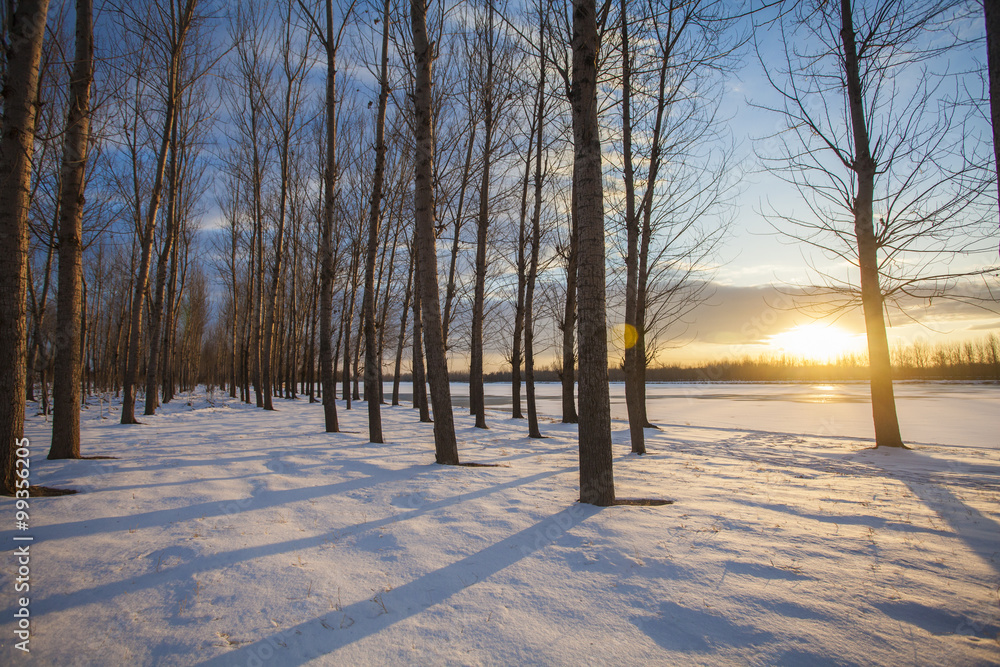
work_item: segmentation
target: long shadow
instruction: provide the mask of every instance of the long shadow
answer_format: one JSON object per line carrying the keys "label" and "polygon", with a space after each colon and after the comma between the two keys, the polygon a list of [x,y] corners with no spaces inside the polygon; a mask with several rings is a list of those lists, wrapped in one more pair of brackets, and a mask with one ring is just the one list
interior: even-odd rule
{"label": "long shadow", "polygon": [[[329,540],[330,534],[322,534],[279,543],[241,548],[200,557],[189,562],[151,572],[124,580],[120,580],[65,594],[58,593],[45,597],[32,597],[35,614],[41,614],[51,610],[65,610],[78,605],[96,602],[104,602],[126,592],[130,593],[162,584],[169,580],[178,581],[188,580],[197,574],[243,561],[320,546],[323,542]],[[533,482],[573,470],[568,469],[543,472],[424,504],[417,508],[335,530],[337,539],[359,534],[385,526],[418,517],[438,509],[466,501],[473,500],[507,489]],[[370,483],[386,481],[384,476],[379,479],[369,478],[361,480]],[[9,607],[0,614],[12,614],[15,607]],[[46,539],[36,530],[36,542]]]}
{"label": "long shadow", "polygon": [[1000,491],[1000,464],[956,462],[941,458],[928,456],[917,450],[907,450],[896,452],[884,452],[888,456],[897,455],[905,467],[894,468],[873,457],[874,452],[882,453],[882,450],[865,449],[857,451],[843,453],[837,452],[814,452],[815,458],[833,462],[837,465],[854,467],[855,474],[862,472],[890,477],[902,482],[930,483],[957,487]]}
{"label": "long shadow", "polygon": [[[871,435],[857,436],[848,436],[825,433],[812,433],[790,432],[723,426],[680,424],[663,422],[657,425],[664,431],[668,429],[683,430],[688,429],[706,431],[716,431],[754,435],[775,435],[796,438],[818,438],[828,441],[842,441],[856,443],[874,443],[875,439]],[[924,443],[907,440],[907,444],[919,446],[929,446],[933,447],[942,446],[965,449],[975,449],[980,450],[984,448],[968,445],[943,445],[939,443]]]}
{"label": "long shadow", "polygon": [[915,481],[911,479],[902,479],[903,483],[922,501],[950,525],[956,535],[996,573],[1000,575],[1000,524],[973,507],[966,504],[959,499],[945,486],[933,483]]}
{"label": "long shadow", "polygon": [[[315,498],[337,492],[355,490],[368,486],[378,481],[397,481],[413,474],[425,474],[437,468],[433,465],[390,469],[359,461],[351,461],[349,467],[351,472],[362,472],[369,476],[326,485],[268,492],[268,501],[264,502],[261,496],[217,500],[181,508],[159,510],[122,517],[106,517],[84,521],[51,525],[39,528],[40,538],[49,540],[68,538],[105,531],[109,532],[149,527],[167,520],[180,521],[229,514],[244,508],[251,502],[254,509]],[[204,458],[200,460],[178,459],[176,451],[162,454],[153,454],[132,460],[123,458],[122,464],[129,463],[128,472],[159,470],[166,466],[173,468],[219,465],[219,459]],[[226,464],[262,461],[270,471],[241,476],[247,479],[269,474],[275,470],[266,464],[289,453],[286,448],[270,446],[236,451],[225,460]],[[329,454],[329,448],[324,442],[298,449],[295,453],[307,455],[311,449]],[[376,447],[368,443],[347,441],[337,447]],[[1,539],[13,531],[0,531]],[[334,462],[322,462],[314,465],[327,465]],[[387,451],[384,456],[391,459],[391,454]],[[98,492],[108,489],[94,489]]]}
{"label": "long shadow", "polygon": [[263,662],[274,656],[281,666],[298,666],[378,633],[427,609],[443,602],[465,589],[511,566],[557,540],[571,528],[603,509],[589,505],[575,504],[484,549],[377,596],[379,601],[363,600],[278,632],[230,653],[223,654],[199,663],[199,667],[216,667]]}
{"label": "long shadow", "polygon": [[[439,466],[432,464],[394,470],[355,461],[352,465],[351,472],[362,472],[365,476],[330,484],[269,491],[247,497],[215,500],[181,507],[150,511],[145,513],[106,517],[35,527],[36,539],[49,541],[65,539],[103,532],[115,532],[160,526],[168,522],[176,522],[231,514],[309,500],[341,492],[352,491],[388,481],[399,481],[440,470]],[[9,539],[16,531],[0,531],[0,540]]]}
{"label": "long shadow", "polygon": [[897,522],[888,518],[866,514],[855,515],[847,514],[823,514],[804,511],[793,506],[748,500],[740,500],[742,506],[753,507],[795,516],[800,518],[837,525],[869,526],[873,528],[904,531],[910,533],[923,533],[945,537],[951,535],[949,531],[936,529]]}
{"label": "long shadow", "polygon": [[[103,493],[119,491],[133,491],[139,489],[146,489],[175,486],[179,486],[190,484],[192,480],[188,479],[179,479],[174,481],[156,482],[145,484],[134,484],[118,486],[104,487],[95,487],[89,491],[92,493]],[[198,484],[213,482],[240,480],[246,480],[258,478],[273,474],[274,471],[269,469],[259,472],[221,477],[207,478],[200,478],[196,480]],[[108,474],[114,474],[120,471],[114,471]]]}
{"label": "long shadow", "polygon": [[855,462],[905,484],[913,494],[947,523],[955,534],[995,572],[1000,574],[1000,523],[959,499],[948,487],[954,487],[995,490],[998,468],[992,465],[955,463],[924,455],[917,451],[888,452],[885,461],[866,456],[864,461]]}

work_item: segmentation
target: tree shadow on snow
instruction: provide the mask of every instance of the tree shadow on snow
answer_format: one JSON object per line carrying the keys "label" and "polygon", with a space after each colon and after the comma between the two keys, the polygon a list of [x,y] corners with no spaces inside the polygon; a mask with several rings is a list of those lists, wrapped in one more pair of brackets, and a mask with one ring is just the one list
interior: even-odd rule
{"label": "tree shadow on snow", "polygon": [[666,650],[687,653],[714,653],[721,649],[737,646],[758,645],[772,642],[775,638],[772,633],[737,624],[727,618],[684,606],[672,601],[663,601],[655,617],[645,616],[632,618],[633,623]]}
{"label": "tree shadow on snow", "polygon": [[[102,584],[70,593],[57,593],[46,597],[32,598],[33,612],[39,615],[52,610],[63,610],[85,604],[109,601],[121,595],[159,586],[188,581],[200,573],[226,567],[234,563],[318,547],[330,539],[330,532],[289,541],[248,547],[191,558],[184,562],[164,561],[160,555],[179,555],[165,550],[156,553],[155,569],[145,574]],[[172,510],[160,510],[127,517],[113,517],[40,527],[36,531],[36,539],[61,538],[97,532],[123,531],[214,516],[254,511],[369,486],[388,481],[387,472],[379,468],[378,475],[322,486],[268,492],[243,504],[238,501],[215,501]],[[567,471],[552,470],[426,503],[407,511],[336,529],[337,538],[365,533],[387,525],[402,522],[464,501],[473,500],[507,489],[532,483]],[[391,478],[399,480],[413,478],[414,469],[403,469]],[[584,509],[571,508],[570,513],[588,515]],[[12,614],[15,608],[7,607],[0,614]],[[440,470],[439,466],[427,465],[427,471]],[[562,531],[566,530],[559,525],[551,523]]]}
{"label": "tree shadow on snow", "polygon": [[278,664],[286,666],[300,665],[376,634],[429,608],[444,602],[453,596],[511,566],[556,541],[572,527],[600,512],[603,508],[575,503],[569,507],[478,552],[469,555],[439,569],[427,573],[380,595],[377,603],[368,598],[292,627],[286,628],[232,652],[224,653],[200,663],[200,667],[216,667],[225,665],[266,663],[271,657],[278,657]]}

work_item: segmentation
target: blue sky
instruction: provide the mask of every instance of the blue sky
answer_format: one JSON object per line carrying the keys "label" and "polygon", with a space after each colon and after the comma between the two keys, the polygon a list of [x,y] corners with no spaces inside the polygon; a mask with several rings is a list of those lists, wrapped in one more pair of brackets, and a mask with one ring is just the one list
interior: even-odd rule
{"label": "blue sky", "polygon": [[[761,170],[755,152],[768,152],[769,147],[756,140],[784,128],[780,115],[752,106],[780,104],[752,50],[748,52],[743,68],[729,81],[723,109],[734,117],[730,127],[747,170],[737,201],[738,213],[732,236],[716,273],[716,296],[691,315],[684,346],[665,353],[662,360],[679,362],[775,352],[770,338],[796,325],[808,324],[813,317],[789,307],[794,299],[786,294],[790,286],[808,283],[816,278],[809,265],[842,273],[847,266],[776,232],[763,212],[771,208],[805,214],[805,205],[797,190],[775,176]],[[901,313],[890,318],[890,340],[899,345],[919,341],[930,343],[980,338],[990,333],[1000,333],[1000,315],[977,308],[937,300],[930,305],[914,303],[908,314],[920,320],[920,325]],[[965,35],[981,37],[966,50],[952,53],[948,62],[934,62],[938,69],[975,72],[983,68],[982,22],[973,20],[959,27]],[[992,225],[983,232],[993,234],[992,252],[953,258],[948,270],[966,266],[997,265],[996,201],[992,200]],[[847,333],[862,334],[865,328],[858,312],[842,315],[835,324]],[[763,37],[761,48],[766,57],[781,57],[780,45]],[[984,134],[989,130],[984,118],[973,129]],[[996,310],[997,303],[987,304]]]}

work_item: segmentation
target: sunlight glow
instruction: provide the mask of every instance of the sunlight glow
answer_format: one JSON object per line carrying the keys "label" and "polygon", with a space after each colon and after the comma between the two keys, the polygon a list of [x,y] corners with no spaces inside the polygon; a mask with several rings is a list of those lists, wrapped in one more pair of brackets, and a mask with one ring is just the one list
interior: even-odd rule
{"label": "sunlight glow", "polygon": [[838,327],[815,323],[795,327],[787,331],[771,336],[768,343],[777,352],[807,361],[825,363],[835,362],[841,356],[862,352],[865,347],[865,337],[861,334],[852,334]]}

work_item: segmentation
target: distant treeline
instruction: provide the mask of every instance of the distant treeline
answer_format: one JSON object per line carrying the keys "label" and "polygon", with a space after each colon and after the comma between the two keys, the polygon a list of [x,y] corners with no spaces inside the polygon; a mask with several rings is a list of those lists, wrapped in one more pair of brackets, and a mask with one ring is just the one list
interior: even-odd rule
{"label": "distant treeline", "polygon": [[[784,355],[762,355],[693,366],[670,365],[648,368],[647,379],[652,382],[747,381],[751,382],[784,381],[818,382],[861,381],[868,379],[867,354],[853,354],[844,356],[832,363],[819,363]],[[977,341],[933,346],[919,342],[906,346],[898,346],[891,351],[895,380],[1000,381],[1000,337],[991,335]],[[559,382],[561,373],[558,367],[535,371],[536,382]],[[510,375],[508,371],[487,374],[485,380],[489,382],[510,382]],[[613,368],[609,370],[610,381],[621,382],[626,378],[621,368]],[[452,381],[462,381],[468,374],[452,373]]]}

